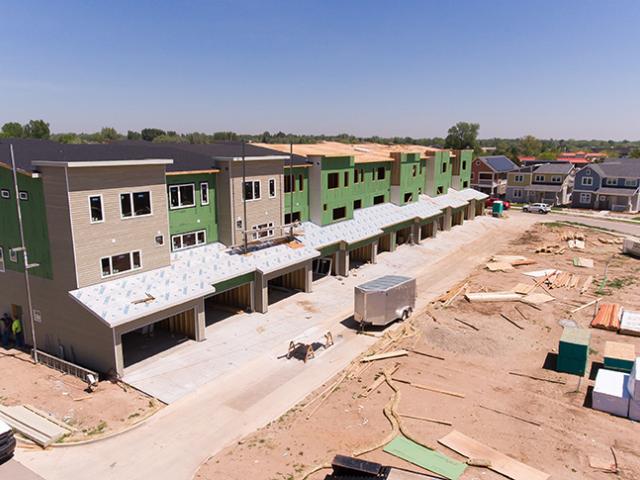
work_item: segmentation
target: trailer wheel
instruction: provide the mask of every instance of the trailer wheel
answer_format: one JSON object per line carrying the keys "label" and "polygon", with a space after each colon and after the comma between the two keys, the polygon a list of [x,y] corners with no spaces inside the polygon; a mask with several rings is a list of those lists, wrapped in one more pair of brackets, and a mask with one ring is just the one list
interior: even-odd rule
{"label": "trailer wheel", "polygon": [[411,313],[411,309],[405,309],[402,314],[401,320],[406,321],[409,317]]}

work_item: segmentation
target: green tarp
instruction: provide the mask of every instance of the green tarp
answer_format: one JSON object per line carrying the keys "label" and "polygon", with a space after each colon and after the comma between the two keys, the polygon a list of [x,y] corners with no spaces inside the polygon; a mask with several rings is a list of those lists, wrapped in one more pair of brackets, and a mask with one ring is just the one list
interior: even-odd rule
{"label": "green tarp", "polygon": [[401,435],[399,435],[382,449],[386,452],[432,472],[443,476],[451,480],[457,480],[466,468],[466,464],[454,460],[436,451],[428,449],[412,441]]}

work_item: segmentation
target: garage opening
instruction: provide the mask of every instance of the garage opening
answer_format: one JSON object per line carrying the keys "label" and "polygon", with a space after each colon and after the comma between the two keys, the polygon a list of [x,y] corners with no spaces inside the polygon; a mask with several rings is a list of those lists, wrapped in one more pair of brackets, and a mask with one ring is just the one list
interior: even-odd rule
{"label": "garage opening", "polygon": [[207,327],[237,314],[251,310],[252,305],[251,290],[251,283],[249,282],[233,288],[223,291],[205,299],[205,324]]}
{"label": "garage opening", "polygon": [[358,268],[365,264],[373,262],[374,248],[374,243],[366,245],[353,249],[349,251],[349,270]]}
{"label": "garage opening", "polygon": [[313,260],[312,264],[313,276],[313,282],[331,275],[336,275],[335,266],[335,254],[334,254],[317,259]]}
{"label": "garage opening", "polygon": [[391,252],[392,250],[392,234],[388,233],[381,236],[378,241],[378,252]]}
{"label": "garage opening", "polygon": [[433,222],[429,222],[420,226],[420,238],[423,239],[427,238],[431,238],[435,236],[435,221]]}
{"label": "garage opening", "polygon": [[123,334],[121,338],[123,353],[124,368],[130,366],[190,340],[195,340],[196,330],[196,316],[194,308],[184,312],[150,324],[133,331]]}
{"label": "garage opening", "polygon": [[399,229],[396,233],[396,242],[397,246],[398,246],[411,243],[411,227],[405,227],[407,228]]}
{"label": "garage opening", "polygon": [[465,209],[460,209],[458,210],[454,210],[452,214],[452,225],[454,226],[458,225],[462,225],[464,217],[464,213],[463,210]]}
{"label": "garage opening", "polygon": [[305,287],[305,268],[299,269],[274,278],[268,281],[268,304],[271,305],[287,298],[297,293],[304,291]]}

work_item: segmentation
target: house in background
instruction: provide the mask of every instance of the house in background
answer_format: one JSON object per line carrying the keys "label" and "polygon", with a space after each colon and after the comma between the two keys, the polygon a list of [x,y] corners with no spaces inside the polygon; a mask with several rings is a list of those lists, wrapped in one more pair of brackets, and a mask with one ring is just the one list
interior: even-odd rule
{"label": "house in background", "polygon": [[564,205],[570,203],[574,179],[574,166],[567,162],[550,162],[539,165],[532,165],[523,167],[518,170],[508,173],[507,180],[506,199],[512,202],[521,203],[534,203],[541,202],[553,205]]}
{"label": "house in background", "polygon": [[475,189],[494,197],[502,197],[506,194],[507,180],[507,174],[512,171],[517,170],[518,166],[511,160],[507,156],[485,156],[477,157],[473,162],[471,176],[471,186]]}
{"label": "house in background", "polygon": [[618,158],[610,158],[601,163],[595,163],[584,167],[576,173],[574,192],[572,202],[573,207],[615,211],[638,212],[640,208],[640,159]]}

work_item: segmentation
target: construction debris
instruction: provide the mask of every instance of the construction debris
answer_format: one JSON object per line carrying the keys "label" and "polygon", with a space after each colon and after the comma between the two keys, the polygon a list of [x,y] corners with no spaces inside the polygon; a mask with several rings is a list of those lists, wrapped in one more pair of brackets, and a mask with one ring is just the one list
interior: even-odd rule
{"label": "construction debris", "polygon": [[501,292],[488,292],[466,293],[465,296],[466,299],[471,302],[493,302],[516,301],[520,301],[523,296],[517,293],[506,291]]}
{"label": "construction debris", "polygon": [[409,352],[424,356],[435,359],[444,361],[445,359],[444,357],[438,356],[424,352],[412,349],[408,349]]}
{"label": "construction debris", "polygon": [[444,294],[437,298],[435,301],[436,302],[446,303],[459,294],[469,283],[465,281],[456,285],[450,289]]}
{"label": "construction debris", "polygon": [[581,257],[575,257],[573,260],[573,265],[577,267],[588,268],[592,268],[594,267],[594,263],[593,259]]}
{"label": "construction debris", "polygon": [[524,327],[523,327],[514,321],[504,314],[500,312],[500,316],[516,327],[521,330],[524,330]]}
{"label": "construction debris", "polygon": [[623,239],[621,238],[613,238],[599,237],[598,239],[601,243],[606,244],[623,244]]}
{"label": "construction debris", "polygon": [[451,480],[457,480],[465,471],[467,465],[452,459],[436,451],[430,450],[408,439],[400,434],[383,448],[385,452]]}
{"label": "construction debris", "polygon": [[525,296],[521,298],[521,302],[528,304],[539,305],[555,300],[553,296],[543,293],[533,293]]}
{"label": "construction debris", "polygon": [[567,241],[568,247],[571,249],[579,249],[584,250],[585,248],[585,241],[583,240],[571,239]]}
{"label": "construction debris", "polygon": [[618,473],[617,465],[616,465],[615,461],[606,460],[598,457],[590,456],[588,457],[590,467],[604,472],[611,473]]}
{"label": "construction debris", "polygon": [[621,417],[625,417],[629,416],[630,396],[627,386],[629,375],[624,373],[602,368],[598,370],[592,397],[592,405],[595,410],[603,411]]}
{"label": "construction debris", "polygon": [[424,421],[439,424],[450,426],[452,426],[452,423],[447,421],[432,418],[419,416],[415,416],[406,414],[398,414],[402,417],[411,419]]}
{"label": "construction debris", "polygon": [[41,446],[46,447],[57,441],[65,435],[69,434],[71,430],[51,421],[29,409],[24,406],[0,406],[0,420],[2,420],[10,426],[16,431]]}
{"label": "construction debris", "polygon": [[525,275],[536,278],[545,277],[547,277],[553,274],[561,273],[560,272],[560,270],[554,269],[545,269],[543,270],[534,271],[528,272],[521,272]]}
{"label": "construction debris", "polygon": [[515,419],[535,426],[539,427],[543,426],[540,423],[534,422],[515,415],[511,414],[501,411],[488,407],[482,405],[478,405],[479,407],[489,411]]}
{"label": "construction debris", "polygon": [[514,270],[514,267],[510,264],[512,263],[504,262],[490,262],[486,264],[486,268],[491,271],[493,272],[500,271],[506,272],[507,271]]}
{"label": "construction debris", "polygon": [[640,240],[632,238],[625,238],[623,244],[623,253],[632,256],[640,258]]}
{"label": "construction debris", "polygon": [[404,356],[408,355],[409,352],[406,350],[397,350],[395,351],[372,355],[365,357],[360,359],[361,362],[369,362]]}
{"label": "construction debris", "polygon": [[586,293],[593,282],[593,277],[594,276],[590,275],[588,276],[587,276],[580,290],[581,295],[582,294]]}
{"label": "construction debris", "polygon": [[535,380],[564,385],[566,384],[566,381],[562,380],[555,379],[551,379],[523,373],[519,372],[511,371],[508,373],[511,375],[523,377],[528,378]]}
{"label": "construction debris", "polygon": [[395,365],[388,368],[381,372],[374,381],[361,396],[366,398],[371,393],[376,390],[384,383],[386,379],[386,375],[393,375],[397,371],[399,367],[399,363],[396,363]]}
{"label": "construction debris", "polygon": [[577,312],[582,310],[590,306],[595,304],[601,300],[601,298],[597,298],[593,300],[588,302],[585,304],[570,311],[571,314],[577,313]]}
{"label": "construction debris", "polygon": [[512,289],[512,291],[519,294],[526,295],[530,293],[535,289],[535,285],[533,285],[522,283],[517,283]]}
{"label": "construction debris", "polygon": [[439,443],[464,456],[470,458],[481,458],[490,461],[490,469],[513,480],[546,480],[550,478],[550,475],[515,460],[508,456],[454,430],[444,437],[438,440]]}
{"label": "construction debris", "polygon": [[598,328],[613,331],[618,331],[620,327],[621,310],[621,306],[618,304],[603,303],[601,304],[597,314],[591,322],[591,328]]}
{"label": "construction debris", "polygon": [[474,325],[467,322],[458,318],[455,318],[454,316],[454,320],[476,331],[479,331],[479,328]]}
{"label": "construction debris", "polygon": [[395,381],[412,386],[412,387],[424,390],[456,397],[461,398],[465,398],[464,394],[459,393],[445,390],[434,387],[429,386],[411,382],[411,381],[395,378],[392,379]]}
{"label": "construction debris", "polygon": [[560,245],[545,245],[539,247],[535,249],[534,253],[548,253],[556,255],[562,255],[566,250],[566,248]]}

